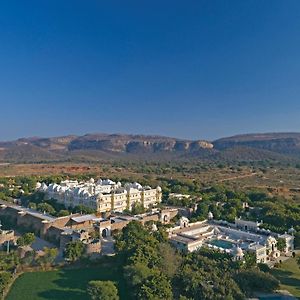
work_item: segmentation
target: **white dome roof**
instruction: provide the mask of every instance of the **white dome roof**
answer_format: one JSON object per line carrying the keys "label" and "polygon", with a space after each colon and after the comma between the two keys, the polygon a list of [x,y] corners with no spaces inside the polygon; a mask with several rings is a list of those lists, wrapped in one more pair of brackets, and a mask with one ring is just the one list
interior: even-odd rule
{"label": "white dome roof", "polygon": [[243,256],[244,255],[243,251],[240,247],[236,247],[235,251],[236,249],[236,255],[239,256]]}
{"label": "white dome roof", "polygon": [[208,219],[213,219],[214,217],[212,212],[210,210],[208,214]]}
{"label": "white dome roof", "polygon": [[152,231],[157,231],[158,229],[156,225],[156,224],[153,223],[152,226]]}

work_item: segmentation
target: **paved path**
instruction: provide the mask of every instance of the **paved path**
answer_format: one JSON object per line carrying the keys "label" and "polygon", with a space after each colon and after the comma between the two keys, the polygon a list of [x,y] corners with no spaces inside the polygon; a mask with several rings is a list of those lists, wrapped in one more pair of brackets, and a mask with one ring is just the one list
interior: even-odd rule
{"label": "paved path", "polygon": [[31,248],[36,251],[43,250],[44,247],[51,248],[58,248],[55,245],[49,242],[38,237],[36,237],[35,241],[32,243]]}
{"label": "paved path", "polygon": [[101,239],[101,253],[102,255],[106,255],[110,256],[115,255],[114,246],[115,241],[114,241],[113,237],[109,236]]}

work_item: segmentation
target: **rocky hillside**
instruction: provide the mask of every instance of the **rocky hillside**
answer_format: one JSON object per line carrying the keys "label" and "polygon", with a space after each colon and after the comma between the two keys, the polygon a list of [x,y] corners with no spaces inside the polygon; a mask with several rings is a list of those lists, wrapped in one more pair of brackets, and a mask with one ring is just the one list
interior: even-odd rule
{"label": "rocky hillside", "polygon": [[213,147],[212,143],[201,140],[197,141],[183,140],[173,138],[157,136],[109,134],[88,134],[83,136],[68,136],[48,138],[40,138],[36,137],[30,138],[23,138],[16,141],[6,142],[0,142],[0,160],[11,162],[29,162],[81,159],[87,159],[116,158],[120,156],[128,156],[133,158],[154,157],[161,156],[166,157],[180,156],[186,154],[195,154],[204,149],[211,150]]}
{"label": "rocky hillside", "polygon": [[300,133],[271,133],[269,134],[255,134],[239,135],[220,139],[213,142],[202,140],[187,140],[158,136],[133,135],[111,134],[89,134],[82,136],[77,136],[73,135],[60,137],[44,138],[35,137],[31,138],[24,138],[14,141],[4,142],[0,142],[0,162],[38,162],[61,161],[98,161],[102,159],[117,159],[121,158],[132,159],[157,159],[161,160],[180,159],[194,159],[226,161],[255,160],[262,160],[269,159],[273,160],[300,159]]}
{"label": "rocky hillside", "polygon": [[258,149],[268,150],[269,151],[286,155],[300,155],[300,133],[269,133],[265,134],[254,134],[238,135],[231,137],[224,138],[217,140],[213,142],[214,146],[217,150],[231,149],[237,147],[248,147]]}

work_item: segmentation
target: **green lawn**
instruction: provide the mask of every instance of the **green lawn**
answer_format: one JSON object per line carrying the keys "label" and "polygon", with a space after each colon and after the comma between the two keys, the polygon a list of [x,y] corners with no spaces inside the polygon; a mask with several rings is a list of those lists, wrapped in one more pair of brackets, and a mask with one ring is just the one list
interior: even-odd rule
{"label": "green lawn", "polygon": [[296,259],[292,258],[286,261],[280,265],[280,268],[275,268],[272,270],[272,274],[280,280],[281,284],[281,289],[286,289],[296,297],[300,298],[300,269],[296,261]]}
{"label": "green lawn", "polygon": [[7,300],[34,300],[47,299],[80,300],[89,299],[86,292],[87,283],[91,280],[112,280],[118,285],[119,294],[121,299],[129,299],[123,279],[122,274],[118,269],[111,267],[104,267],[100,267],[69,270],[64,270],[41,272],[31,272],[22,274],[14,283],[6,299]]}

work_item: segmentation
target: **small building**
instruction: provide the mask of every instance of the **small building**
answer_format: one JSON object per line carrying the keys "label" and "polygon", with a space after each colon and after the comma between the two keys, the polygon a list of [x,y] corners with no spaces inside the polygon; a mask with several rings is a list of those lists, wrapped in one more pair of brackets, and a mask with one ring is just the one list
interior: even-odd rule
{"label": "small building", "polygon": [[278,238],[284,239],[286,243],[286,245],[284,251],[286,254],[292,251],[294,251],[294,236],[289,234],[285,233],[286,234],[278,235]]}
{"label": "small building", "polygon": [[266,263],[268,259],[267,251],[267,247],[258,243],[254,243],[249,245],[247,250],[254,253],[256,257],[256,263]]}
{"label": "small building", "polygon": [[2,248],[9,242],[14,242],[15,240],[15,234],[13,230],[1,230],[0,228],[0,247],[2,247]]}
{"label": "small building", "polygon": [[61,233],[60,245],[60,249],[63,250],[65,249],[67,244],[71,242],[73,242],[79,240],[85,245],[85,251],[87,255],[91,255],[96,253],[99,254],[101,253],[101,243],[100,239],[97,239],[91,238],[89,232],[84,230],[74,230],[70,228],[71,229],[65,229],[65,231]]}
{"label": "small building", "polygon": [[262,225],[262,222],[256,222],[240,219],[242,218],[236,218],[235,220],[235,224],[236,228],[243,229],[241,230],[247,231],[251,231],[256,232],[260,229],[259,226]]}

